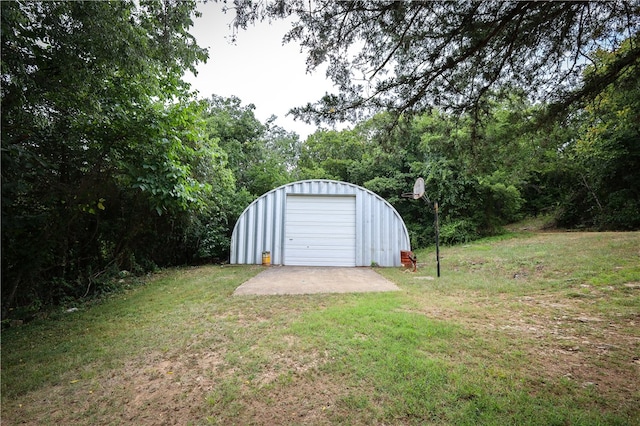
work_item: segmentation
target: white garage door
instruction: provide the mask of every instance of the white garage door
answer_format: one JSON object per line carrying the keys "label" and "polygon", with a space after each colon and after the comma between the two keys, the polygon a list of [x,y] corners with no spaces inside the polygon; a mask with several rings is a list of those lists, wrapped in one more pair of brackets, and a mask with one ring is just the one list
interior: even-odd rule
{"label": "white garage door", "polygon": [[286,204],[284,265],[324,266],[355,266],[356,239],[355,234],[355,196],[309,196],[289,195]]}

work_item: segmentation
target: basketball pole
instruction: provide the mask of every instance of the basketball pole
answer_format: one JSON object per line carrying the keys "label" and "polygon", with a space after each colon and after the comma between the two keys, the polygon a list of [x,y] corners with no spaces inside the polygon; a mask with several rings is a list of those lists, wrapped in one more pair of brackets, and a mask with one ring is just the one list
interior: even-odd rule
{"label": "basketball pole", "polygon": [[436,250],[437,272],[437,277],[440,277],[440,266],[439,245],[439,228],[438,203],[436,202],[434,203],[435,217],[435,226],[436,246]]}
{"label": "basketball pole", "polygon": [[[437,200],[433,205],[434,211],[434,222],[435,232],[436,254],[437,277],[441,276],[440,271],[440,267],[439,244],[439,208]],[[425,192],[421,197],[429,206],[430,202],[428,197]]]}
{"label": "basketball pole", "polygon": [[[416,181],[414,185],[413,192],[409,193],[403,193],[402,197],[408,198],[412,198],[416,200],[422,198],[428,205],[432,204],[425,190],[425,186],[423,178],[419,177]],[[435,230],[436,250],[437,276],[440,277],[440,267],[439,244],[439,218],[438,213],[439,208],[437,200],[433,205],[435,218],[434,221]]]}

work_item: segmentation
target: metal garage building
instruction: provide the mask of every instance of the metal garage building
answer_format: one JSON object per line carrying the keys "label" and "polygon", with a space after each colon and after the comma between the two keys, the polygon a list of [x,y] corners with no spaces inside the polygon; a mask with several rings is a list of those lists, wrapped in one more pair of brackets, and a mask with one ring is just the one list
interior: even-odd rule
{"label": "metal garage building", "polygon": [[270,252],[272,264],[286,265],[327,266],[371,266],[374,262],[381,266],[400,266],[400,250],[410,250],[409,236],[405,225],[399,214],[387,201],[365,188],[349,183],[330,180],[305,180],[284,185],[264,194],[247,207],[238,219],[233,231],[231,243],[231,264],[261,264],[263,252]]}

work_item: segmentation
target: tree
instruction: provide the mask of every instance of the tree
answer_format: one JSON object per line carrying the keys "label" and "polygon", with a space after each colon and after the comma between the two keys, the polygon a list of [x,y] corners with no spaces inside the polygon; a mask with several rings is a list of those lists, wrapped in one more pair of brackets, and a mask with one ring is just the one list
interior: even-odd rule
{"label": "tree", "polygon": [[[442,222],[441,236],[444,243],[462,242],[475,238],[479,235],[490,235],[499,232],[501,226],[518,218],[523,200],[516,185],[519,180],[513,177],[521,162],[529,160],[525,150],[514,157],[510,147],[514,145],[520,146],[517,129],[521,124],[522,119],[505,120],[503,106],[500,102],[491,102],[489,110],[478,125],[469,114],[458,116],[434,110],[413,119],[414,132],[420,136],[421,160],[412,165],[413,174],[423,177],[432,199],[440,203]],[[503,136],[499,144],[490,143],[498,130]]]}
{"label": "tree", "polygon": [[[206,58],[206,51],[198,47],[187,31],[195,13],[195,1],[164,1],[74,2],[1,2],[2,59],[1,63],[2,101],[2,306],[54,302],[98,290],[97,280],[109,269],[149,268],[154,262],[175,263],[185,256],[178,246],[165,243],[182,232],[192,212],[203,211],[217,188],[227,186],[224,170],[217,166],[218,146],[203,138],[200,106],[190,98],[187,85],[181,81],[182,73]],[[165,239],[167,229],[176,230]]]}
{"label": "tree", "polygon": [[221,148],[227,153],[229,165],[234,174],[238,191],[245,191],[253,197],[257,197],[274,188],[290,181],[290,174],[296,165],[299,154],[300,144],[298,136],[272,124],[274,118],[263,124],[255,117],[253,104],[243,106],[241,100],[236,97],[225,98],[213,94],[207,101],[207,109],[205,113],[208,137],[217,140]]}
{"label": "tree", "polygon": [[[242,29],[257,19],[294,17],[292,28],[284,37],[285,42],[298,42],[308,53],[307,68],[314,71],[320,64],[327,63],[327,74],[338,85],[339,93],[327,95],[315,103],[294,109],[295,114],[308,120],[333,122],[337,120],[356,119],[369,111],[393,111],[398,116],[403,113],[425,111],[434,106],[456,112],[477,110],[485,94],[499,87],[521,88],[533,99],[555,102],[554,112],[595,97],[605,87],[619,78],[640,59],[640,5],[636,2],[520,2],[484,1],[462,2],[400,1],[346,1],[265,0],[253,2],[235,1],[231,8],[236,11],[235,26]],[[605,73],[590,74],[580,83],[581,72],[591,60],[590,53],[598,48],[615,51],[626,37],[632,39],[631,47],[615,57]]]}
{"label": "tree", "polygon": [[319,130],[307,138],[301,149],[300,159],[298,166],[303,177],[332,179],[353,182],[351,168],[354,163],[360,161],[366,147],[362,138],[354,131],[345,130],[341,131],[329,130]]}
{"label": "tree", "polygon": [[[567,191],[567,196],[562,206],[561,222],[566,225],[594,227],[598,229],[632,230],[640,228],[640,64],[630,68],[615,82],[606,87],[578,116],[575,136],[564,150],[574,181]],[[629,39],[615,52],[598,51],[594,53],[594,63],[585,70],[588,79],[592,74],[607,74],[610,66],[615,66],[618,56],[624,56],[626,50],[633,49],[635,40]]]}

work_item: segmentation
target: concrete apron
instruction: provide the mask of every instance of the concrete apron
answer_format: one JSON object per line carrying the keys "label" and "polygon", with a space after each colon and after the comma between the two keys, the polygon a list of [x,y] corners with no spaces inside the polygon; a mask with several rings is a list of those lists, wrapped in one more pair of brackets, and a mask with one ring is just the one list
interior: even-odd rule
{"label": "concrete apron", "polygon": [[383,277],[370,268],[362,267],[318,267],[296,266],[272,266],[242,284],[234,291],[233,295],[274,295],[297,294],[336,293],[371,292],[377,292],[396,291],[400,290],[396,285]]}

